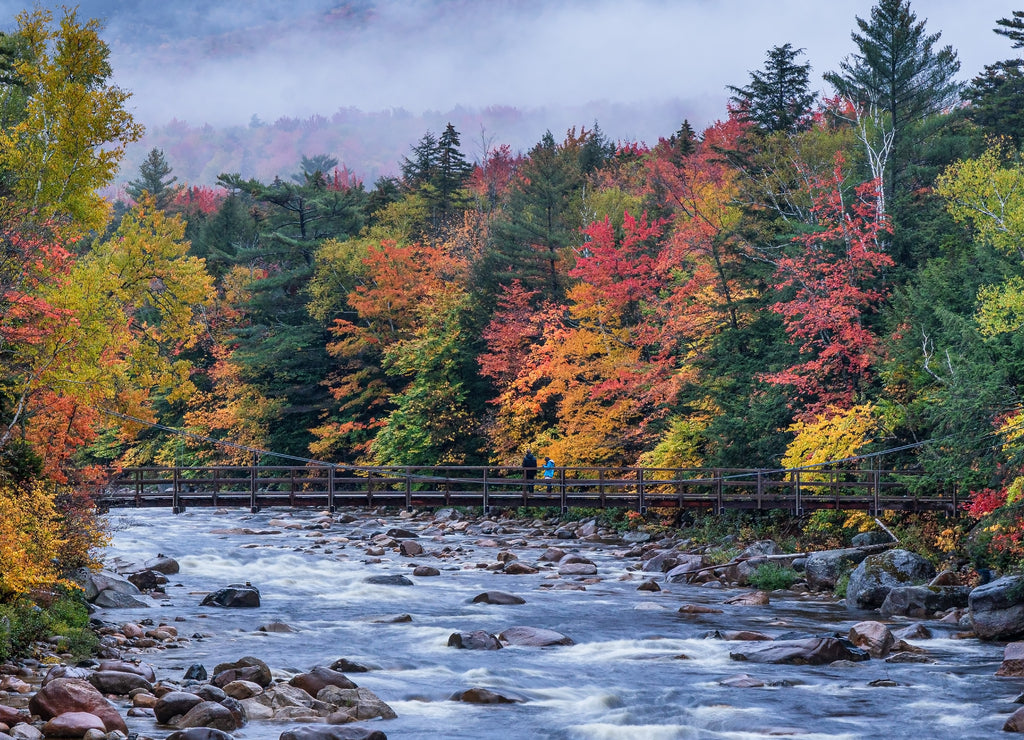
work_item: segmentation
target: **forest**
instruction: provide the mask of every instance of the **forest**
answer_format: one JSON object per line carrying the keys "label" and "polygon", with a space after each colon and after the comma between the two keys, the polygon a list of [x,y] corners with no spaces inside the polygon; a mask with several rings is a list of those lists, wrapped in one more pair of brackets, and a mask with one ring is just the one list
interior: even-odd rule
{"label": "forest", "polygon": [[253,455],[367,465],[517,464],[528,447],[565,466],[796,467],[883,453],[886,467],[920,471],[919,484],[974,495],[967,516],[982,521],[991,562],[1010,569],[1024,563],[1022,496],[1024,341],[1024,60],[1008,57],[1024,45],[1024,10],[992,22],[1006,55],[961,84],[958,54],[920,20],[907,0],[879,0],[866,18],[854,18],[848,57],[825,75],[831,96],[810,91],[811,61],[789,43],[766,49],[763,66],[729,88],[730,103],[717,122],[698,132],[686,120],[652,146],[608,139],[597,122],[542,136],[526,153],[497,144],[479,161],[469,161],[455,126],[424,134],[399,163],[400,175],[365,183],[328,152],[309,152],[270,182],[223,172],[216,187],[178,182],[172,160],[155,147],[115,204],[98,195],[113,182],[125,147],[144,133],[126,106],[130,93],[115,86],[100,22],[37,9],[20,14],[16,32],[0,36],[0,558],[0,598],[23,593],[87,561],[102,539],[89,507],[88,485],[116,466],[247,462]]}

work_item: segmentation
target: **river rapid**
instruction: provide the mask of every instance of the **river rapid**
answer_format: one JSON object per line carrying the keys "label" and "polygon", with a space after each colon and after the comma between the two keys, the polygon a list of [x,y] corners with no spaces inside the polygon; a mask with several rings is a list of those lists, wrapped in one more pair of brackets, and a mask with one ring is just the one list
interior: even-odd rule
{"label": "river rapid", "polygon": [[[877,613],[848,610],[827,595],[772,592],[769,606],[733,606],[722,603],[742,590],[666,583],[660,573],[642,573],[628,543],[555,539],[554,528],[517,520],[474,521],[463,532],[441,531],[432,518],[356,512],[356,521],[342,523],[337,515],[325,530],[321,511],[190,510],[177,516],[165,510],[114,510],[107,516],[114,535],[105,559],[139,563],[160,553],[176,558],[182,567],[150,609],[101,609],[95,617],[112,624],[149,619],[174,625],[189,640],[176,649],[148,650],[137,656],[155,667],[158,677],[180,681],[189,665],[200,662],[210,672],[216,664],[255,655],[282,677],[345,657],[373,668],[348,676],[392,706],[399,718],[366,722],[391,738],[498,738],[635,739],[799,737],[805,740],[871,738],[988,738],[998,733],[1024,687],[1024,680],[994,677],[1002,657],[1002,645],[954,637],[957,627],[928,621],[933,638],[909,641],[925,650],[932,663],[888,663],[882,660],[819,667],[757,664],[732,660],[729,653],[752,645],[708,636],[716,630],[758,630],[774,637],[785,633],[844,634],[857,622],[878,617]],[[575,645],[540,648],[515,646],[493,651],[448,648],[451,633],[481,630],[496,634],[516,624],[555,630],[573,638]],[[536,575],[509,575],[493,569],[503,549],[532,566],[551,545],[586,556],[598,566],[595,578],[557,576],[556,567],[541,567]],[[247,580],[260,589],[262,605],[254,610],[200,607],[204,593]],[[372,538],[394,527],[417,531],[425,553],[409,558],[390,547],[380,556],[367,554]],[[480,705],[448,700],[452,694],[477,686],[521,696],[521,704]],[[291,723],[251,722],[233,735],[248,740],[275,740]],[[523,596],[523,605],[471,603],[474,596],[492,589]],[[145,718],[129,718],[130,729],[157,739],[169,733]],[[762,688],[735,688],[720,682],[743,672],[766,683]],[[367,576],[405,574],[414,586],[366,584]],[[709,605],[724,610],[721,614],[680,615],[683,604]],[[437,577],[412,577],[414,565],[430,565],[441,570]],[[284,621],[295,633],[261,632],[259,626]],[[657,576],[661,592],[640,591],[638,584]],[[412,621],[392,622],[397,614],[409,614]],[[912,622],[893,619],[893,629]]]}

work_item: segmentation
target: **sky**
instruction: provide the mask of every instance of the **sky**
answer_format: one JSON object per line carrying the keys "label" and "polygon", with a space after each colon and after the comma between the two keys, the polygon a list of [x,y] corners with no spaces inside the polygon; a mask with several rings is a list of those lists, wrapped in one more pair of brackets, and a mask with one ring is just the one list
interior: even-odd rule
{"label": "sky", "polygon": [[[129,108],[148,127],[176,119],[219,126],[290,117],[327,116],[346,106],[366,111],[404,109],[414,113],[500,105],[528,109],[583,111],[591,103],[615,104],[627,113],[616,117],[612,139],[652,141],[675,130],[657,117],[682,113],[699,129],[725,114],[729,85],[746,85],[751,70],[762,69],[767,49],[787,42],[805,50],[816,91],[825,89],[819,77],[855,50],[850,37],[857,16],[870,17],[871,0],[292,0],[78,0],[80,16],[103,18],[117,84],[133,93]],[[1008,40],[991,32],[996,20],[1024,6],[1022,0],[913,0],[911,7],[929,31],[959,52],[962,79],[970,79],[987,63],[1014,56]],[[12,30],[14,15],[31,2],[0,0],[0,29]]]}

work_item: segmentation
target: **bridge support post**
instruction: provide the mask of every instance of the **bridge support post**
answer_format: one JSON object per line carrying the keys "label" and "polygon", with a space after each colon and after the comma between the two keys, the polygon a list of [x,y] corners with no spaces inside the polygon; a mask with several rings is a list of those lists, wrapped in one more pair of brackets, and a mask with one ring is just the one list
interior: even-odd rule
{"label": "bridge support post", "polygon": [[561,512],[563,515],[568,513],[568,507],[567,494],[565,482],[565,469],[559,469],[559,482],[560,504]]}
{"label": "bridge support post", "polygon": [[258,483],[257,464],[257,460],[256,453],[254,453],[252,463],[250,467],[250,509],[251,513],[257,513],[259,509],[257,498],[257,487]]}
{"label": "bridge support post", "polygon": [[483,513],[486,515],[490,513],[489,494],[489,469],[484,466],[483,473],[482,505]]}
{"label": "bridge support post", "polygon": [[407,476],[405,480],[405,506],[407,511],[410,512],[412,511],[411,478],[411,476]]}
{"label": "bridge support post", "polygon": [[644,480],[643,469],[638,469],[637,473],[639,500],[639,513],[642,515],[646,515],[647,511]]}
{"label": "bridge support post", "polygon": [[801,478],[800,471],[796,469],[791,475],[793,479],[794,495],[794,515],[798,517],[803,515],[803,510],[801,496]]}
{"label": "bridge support post", "polygon": [[173,468],[172,499],[172,512],[175,514],[179,514],[184,512],[184,506],[182,506],[180,499],[180,490],[181,486],[180,477],[180,471],[178,467]]}
{"label": "bridge support post", "polygon": [[873,484],[873,516],[881,516],[880,503],[880,489],[881,485],[880,476],[881,471],[872,464]]}
{"label": "bridge support post", "polygon": [[757,510],[763,510],[763,501],[762,503],[764,485],[763,474],[761,470],[757,470],[756,488]]}
{"label": "bridge support post", "polygon": [[723,477],[720,469],[714,469],[714,479],[716,500],[717,514],[720,515],[724,513],[723,490]]}
{"label": "bridge support post", "polygon": [[329,512],[333,513],[336,511],[335,498],[335,480],[336,466],[332,465],[327,468],[328,478],[328,508]]}

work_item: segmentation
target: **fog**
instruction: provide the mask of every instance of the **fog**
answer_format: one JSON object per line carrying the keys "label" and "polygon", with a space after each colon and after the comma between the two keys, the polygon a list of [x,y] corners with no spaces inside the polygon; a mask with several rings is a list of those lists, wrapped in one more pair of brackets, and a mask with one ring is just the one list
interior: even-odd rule
{"label": "fog", "polygon": [[[81,0],[79,15],[104,18],[117,83],[133,92],[132,109],[142,122],[155,125],[173,119],[218,125],[247,123],[253,115],[269,122],[283,116],[328,115],[345,106],[367,111],[400,108],[413,112],[499,105],[529,108],[583,106],[590,102],[627,103],[638,110],[676,100],[698,126],[724,115],[728,84],[745,85],[750,70],[761,68],[768,48],[788,42],[805,50],[820,90],[820,75],[854,50],[850,37],[857,16],[869,17],[872,1],[826,2],[819,0],[486,0],[377,0],[209,1]],[[965,80],[987,63],[1014,55],[1008,41],[992,33],[995,19],[1010,15],[1017,4],[1003,0],[917,0],[911,6],[930,31],[958,50]],[[14,14],[28,3],[0,0],[0,23],[10,30]],[[620,137],[644,138],[644,122],[637,120],[635,132],[613,132]]]}

